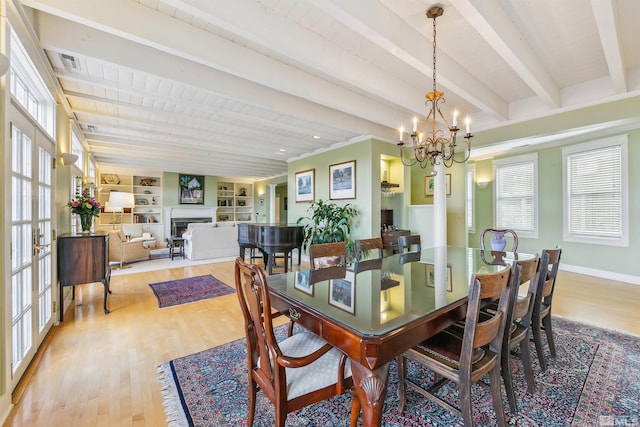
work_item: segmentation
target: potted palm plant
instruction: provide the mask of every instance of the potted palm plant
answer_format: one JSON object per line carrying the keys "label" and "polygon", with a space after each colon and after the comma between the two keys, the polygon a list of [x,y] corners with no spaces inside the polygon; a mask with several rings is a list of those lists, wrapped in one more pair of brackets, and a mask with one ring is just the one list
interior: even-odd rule
{"label": "potted palm plant", "polygon": [[357,216],[358,212],[350,203],[342,206],[332,202],[326,202],[321,199],[317,202],[313,202],[308,209],[308,216],[298,218],[297,224],[303,224],[303,249],[308,250],[309,245],[316,244],[338,242],[346,241],[347,249],[347,258],[351,259],[354,247],[354,243],[351,237],[351,228],[353,219]]}

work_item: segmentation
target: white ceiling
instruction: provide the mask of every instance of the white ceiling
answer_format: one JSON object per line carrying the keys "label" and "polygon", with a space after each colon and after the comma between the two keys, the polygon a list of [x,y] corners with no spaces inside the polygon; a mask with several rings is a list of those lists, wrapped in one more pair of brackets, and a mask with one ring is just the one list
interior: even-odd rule
{"label": "white ceiling", "polygon": [[[23,5],[33,9],[34,28],[57,76],[65,96],[100,167],[172,171],[259,179],[286,173],[286,161],[370,135],[395,143],[400,125],[409,128],[412,115],[425,116],[424,95],[432,86],[432,22],[424,14],[433,3],[429,0],[21,0]],[[444,15],[437,20],[437,88],[445,92],[447,110],[454,107],[471,116],[474,133],[617,100],[640,97],[640,55],[638,51],[640,0],[449,0],[436,3],[444,7]],[[506,141],[485,141],[475,137],[474,148]]]}

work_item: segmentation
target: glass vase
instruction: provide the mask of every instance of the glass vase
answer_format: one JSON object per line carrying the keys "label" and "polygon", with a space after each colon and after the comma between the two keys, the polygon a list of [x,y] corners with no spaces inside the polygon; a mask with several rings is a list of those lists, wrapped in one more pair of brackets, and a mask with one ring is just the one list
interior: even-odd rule
{"label": "glass vase", "polygon": [[81,231],[84,235],[86,233],[90,233],[91,228],[92,226],[93,216],[91,215],[81,215],[80,218],[81,227]]}

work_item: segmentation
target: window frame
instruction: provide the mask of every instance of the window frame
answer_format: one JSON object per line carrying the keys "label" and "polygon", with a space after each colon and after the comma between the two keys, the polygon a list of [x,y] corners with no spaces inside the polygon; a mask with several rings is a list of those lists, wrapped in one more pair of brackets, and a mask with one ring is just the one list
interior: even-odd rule
{"label": "window frame", "polygon": [[475,233],[476,229],[475,224],[476,224],[475,205],[475,188],[476,164],[468,164],[466,172],[466,213],[465,217],[467,229],[467,233]]}
{"label": "window frame", "polygon": [[[562,152],[563,196],[563,239],[566,241],[587,244],[592,244],[623,247],[629,247],[629,189],[628,166],[628,135],[624,134],[601,139],[589,142],[563,147]],[[574,155],[590,151],[620,146],[621,152],[620,176],[621,180],[620,184],[621,206],[621,237],[599,236],[586,236],[583,234],[577,234],[569,232],[569,196],[570,198],[569,190],[570,180],[568,166],[569,158]]]}
{"label": "window frame", "polygon": [[[494,181],[493,208],[493,221],[494,227],[501,228],[506,228],[513,229],[520,238],[538,238],[539,230],[539,218],[538,170],[538,153],[532,153],[512,157],[495,160],[492,162]],[[531,164],[532,168],[533,194],[532,204],[533,204],[532,220],[533,222],[531,231],[508,225],[501,225],[497,224],[498,210],[498,193],[500,190],[500,180],[498,170],[502,167],[514,166],[520,164]]]}

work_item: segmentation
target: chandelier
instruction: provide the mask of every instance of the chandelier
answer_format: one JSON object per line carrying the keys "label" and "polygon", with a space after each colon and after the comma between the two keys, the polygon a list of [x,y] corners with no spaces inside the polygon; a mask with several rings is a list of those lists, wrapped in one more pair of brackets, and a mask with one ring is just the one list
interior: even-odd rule
{"label": "chandelier", "polygon": [[[444,11],[442,7],[434,6],[427,11],[426,16],[433,20],[433,84],[432,91],[426,94],[425,104],[429,110],[426,121],[431,123],[431,130],[426,132],[418,131],[418,119],[414,116],[411,136],[411,146],[404,146],[404,129],[400,127],[400,140],[398,144],[400,148],[400,155],[402,162],[405,166],[412,166],[417,163],[424,169],[429,163],[433,167],[441,162],[447,167],[451,167],[455,163],[464,163],[469,159],[471,146],[470,120],[468,115],[465,120],[466,133],[458,153],[456,153],[457,146],[457,134],[460,129],[457,127],[458,112],[454,109],[451,127],[439,107],[445,102],[444,93],[437,90],[436,83],[436,18],[442,15]],[[443,120],[449,130],[449,137],[445,136],[445,131],[436,128],[438,116]]]}

